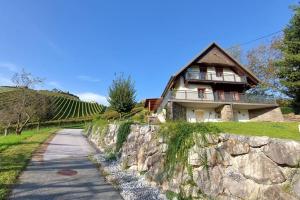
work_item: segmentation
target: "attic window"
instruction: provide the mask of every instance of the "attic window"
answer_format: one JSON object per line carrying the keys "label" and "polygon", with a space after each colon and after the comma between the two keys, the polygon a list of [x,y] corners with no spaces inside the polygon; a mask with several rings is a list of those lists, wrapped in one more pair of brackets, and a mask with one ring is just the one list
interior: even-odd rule
{"label": "attic window", "polygon": [[220,67],[216,67],[216,76],[218,77],[222,77],[223,75],[223,68]]}

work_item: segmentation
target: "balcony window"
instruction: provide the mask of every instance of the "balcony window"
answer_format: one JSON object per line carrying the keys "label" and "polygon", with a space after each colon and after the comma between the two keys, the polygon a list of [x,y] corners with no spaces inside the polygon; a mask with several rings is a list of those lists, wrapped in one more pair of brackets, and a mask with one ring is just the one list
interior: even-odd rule
{"label": "balcony window", "polygon": [[233,94],[233,99],[236,101],[240,101],[240,96],[238,92],[236,91],[234,91]]}
{"label": "balcony window", "polygon": [[222,77],[223,75],[223,68],[218,67],[217,69],[216,67],[216,77]]}
{"label": "balcony window", "polygon": [[217,99],[220,101],[224,101],[225,99],[225,94],[223,90],[218,90],[216,91],[217,95]]}
{"label": "balcony window", "polygon": [[205,88],[198,88],[198,98],[203,99],[205,98]]}
{"label": "balcony window", "polygon": [[200,79],[202,80],[206,80],[207,70],[207,68],[205,67],[200,67]]}

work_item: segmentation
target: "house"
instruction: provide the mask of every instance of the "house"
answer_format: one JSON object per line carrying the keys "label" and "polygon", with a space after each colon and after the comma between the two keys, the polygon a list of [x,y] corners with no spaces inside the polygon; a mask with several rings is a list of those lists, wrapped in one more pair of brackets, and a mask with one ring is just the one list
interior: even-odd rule
{"label": "house", "polygon": [[145,107],[149,108],[150,111],[154,111],[154,115],[162,122],[168,119],[177,120],[185,120],[189,122],[241,121],[283,121],[283,117],[280,109],[274,98],[265,96],[253,95],[246,93],[247,90],[257,85],[260,81],[253,73],[244,67],[221,48],[217,44],[213,43],[199,55],[170,78],[160,98],[154,98],[146,100]]}

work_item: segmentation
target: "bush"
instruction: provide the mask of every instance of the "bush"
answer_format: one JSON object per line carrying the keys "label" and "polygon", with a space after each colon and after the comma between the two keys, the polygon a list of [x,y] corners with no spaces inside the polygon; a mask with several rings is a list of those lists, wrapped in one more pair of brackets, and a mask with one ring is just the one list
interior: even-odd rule
{"label": "bush", "polygon": [[102,114],[99,116],[99,118],[109,120],[115,120],[120,118],[120,114],[117,112],[112,110],[108,110],[106,111]]}
{"label": "bush", "polygon": [[293,108],[289,107],[282,107],[280,108],[282,113],[283,114],[287,114],[294,113],[294,112]]}
{"label": "bush", "polygon": [[113,161],[117,160],[117,156],[115,152],[111,149],[106,149],[105,155],[105,159],[108,161]]}
{"label": "bush", "polygon": [[134,107],[136,102],[135,100],[136,96],[136,92],[135,88],[134,83],[131,78],[131,77],[126,78],[122,75],[117,77],[113,80],[113,81],[108,91],[109,95],[108,101],[112,109],[118,112],[119,113],[127,113],[131,111]]}
{"label": "bush", "polygon": [[[212,124],[206,123],[199,123],[177,122],[169,122],[162,125],[159,132],[162,137],[167,141],[168,147],[166,154],[165,166],[164,167],[164,172],[167,177],[168,178],[172,177],[176,166],[187,167],[188,162],[188,150],[196,144],[200,146],[207,146],[208,142],[207,136],[210,134],[216,134],[220,132],[218,128]],[[205,158],[203,161],[205,162]]]}
{"label": "bush", "polygon": [[122,122],[119,127],[117,135],[116,150],[116,152],[119,152],[123,145],[123,143],[126,141],[128,134],[129,136],[130,130],[132,123],[131,121],[125,121],[127,122]]}

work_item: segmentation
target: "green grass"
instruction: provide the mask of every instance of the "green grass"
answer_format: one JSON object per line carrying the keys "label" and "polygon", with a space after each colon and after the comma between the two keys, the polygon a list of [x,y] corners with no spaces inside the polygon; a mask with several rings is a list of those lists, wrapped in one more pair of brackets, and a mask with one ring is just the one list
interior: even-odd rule
{"label": "green grass", "polygon": [[21,136],[16,135],[0,136],[0,200],[6,199],[10,191],[12,185],[16,182],[19,175],[24,168],[25,168],[31,157],[33,152],[52,134],[58,129],[55,128],[45,128],[38,131],[33,130],[29,131],[24,131]]}
{"label": "green grass", "polygon": [[274,138],[289,139],[296,140],[300,140],[300,134],[298,128],[298,123],[296,122],[244,122],[246,123],[238,122],[222,122],[218,123],[212,123],[216,126],[221,130],[221,132],[236,134],[242,135],[257,136],[268,136]]}

